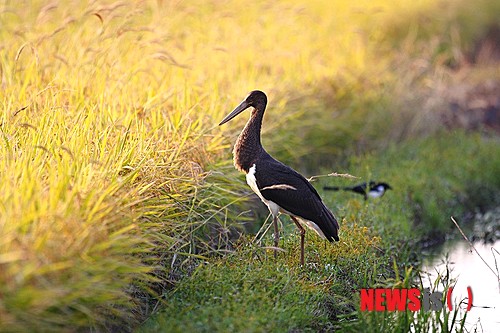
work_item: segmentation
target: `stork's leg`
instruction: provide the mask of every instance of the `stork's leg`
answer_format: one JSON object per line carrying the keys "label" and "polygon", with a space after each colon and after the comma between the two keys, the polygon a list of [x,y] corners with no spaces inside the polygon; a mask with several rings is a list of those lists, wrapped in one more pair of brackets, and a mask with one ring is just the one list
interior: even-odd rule
{"label": "stork's leg", "polygon": [[301,238],[301,243],[300,248],[301,246],[300,263],[302,267],[304,264],[304,250],[305,236],[305,232],[306,232],[304,228],[295,217],[290,215],[291,218],[299,229]]}
{"label": "stork's leg", "polygon": [[277,249],[279,245],[279,235],[278,220],[277,222],[278,218],[277,216],[273,216],[274,234],[274,245],[275,249],[274,250],[274,257],[277,258]]}

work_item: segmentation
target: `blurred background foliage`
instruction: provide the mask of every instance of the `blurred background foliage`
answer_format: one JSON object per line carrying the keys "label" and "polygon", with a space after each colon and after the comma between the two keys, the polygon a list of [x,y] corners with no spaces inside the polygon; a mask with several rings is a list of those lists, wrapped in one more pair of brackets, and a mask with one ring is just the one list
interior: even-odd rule
{"label": "blurred background foliage", "polygon": [[[224,253],[242,229],[240,224],[254,217],[243,179],[230,165],[230,149],[245,120],[241,117],[222,129],[215,125],[252,89],[261,89],[270,96],[262,140],[269,152],[307,174],[348,168],[357,156],[375,156],[399,143],[431,136],[446,129],[478,130],[486,136],[498,129],[498,35],[500,4],[493,0],[467,1],[283,1],[34,1],[4,1],[0,3],[0,193],[0,331],[53,330],[71,331],[91,327],[110,327],[142,318],[154,308],[156,297],[213,253]],[[436,203],[430,211],[438,211],[442,203]],[[485,181],[473,167],[480,183]]]}

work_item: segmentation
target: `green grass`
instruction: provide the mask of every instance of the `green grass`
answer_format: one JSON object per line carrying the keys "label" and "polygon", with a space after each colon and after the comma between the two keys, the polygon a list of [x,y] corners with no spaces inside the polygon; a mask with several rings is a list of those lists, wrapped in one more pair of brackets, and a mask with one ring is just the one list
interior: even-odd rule
{"label": "green grass", "polygon": [[[353,215],[351,219],[364,218],[370,215],[385,222],[374,225],[381,234],[394,234],[400,237],[407,235],[419,237],[447,232],[452,226],[449,216],[458,216],[482,206],[487,206],[499,199],[495,194],[500,186],[499,172],[500,162],[498,155],[498,138],[485,138],[478,134],[472,135],[458,132],[456,133],[445,133],[425,139],[392,146],[382,152],[353,157],[348,170],[353,174],[359,176],[364,180],[375,179],[382,181],[389,181],[394,190],[387,193],[391,197],[391,206],[381,205],[368,205],[370,211],[364,211],[365,215]],[[336,196],[339,205],[347,214],[357,207],[357,203],[340,196]],[[348,185],[356,182],[332,179],[327,182]]]}
{"label": "green grass", "polygon": [[[363,270],[356,276],[356,280],[364,280],[370,273],[366,271],[363,263],[375,263],[374,246],[379,240],[370,236],[367,228],[353,227],[347,233],[345,242],[339,247],[328,250],[324,243],[313,237],[307,238],[308,264],[305,269],[300,269],[298,263],[298,238],[291,235],[284,240],[286,253],[279,255],[278,260],[274,260],[273,252],[254,245],[248,240],[243,240],[233,253],[220,260],[199,266],[192,276],[166,295],[165,310],[144,326],[141,331],[165,331],[179,332],[187,330],[199,332],[227,331],[266,332],[289,331],[296,328],[312,327],[321,324],[327,324],[328,318],[321,304],[330,288],[343,289],[347,286],[340,280],[345,271],[358,267]],[[359,250],[355,241],[364,241],[365,250]],[[351,249],[352,253],[346,255],[346,249]]]}
{"label": "green grass", "polygon": [[[439,82],[448,69],[442,64],[457,62],[476,37],[497,19],[497,1],[476,1],[478,11],[472,11],[467,1],[449,2],[447,15],[420,33],[411,20],[399,22],[403,10],[410,18],[437,12],[433,1],[364,1],[360,3],[294,0],[286,3],[197,1],[85,2],[70,0],[54,2],[40,1],[2,2],[0,12],[0,193],[0,331],[67,331],[132,326],[149,314],[156,298],[194,270],[198,263],[215,253],[221,255],[231,248],[230,240],[251,217],[246,213],[244,184],[229,163],[229,151],[242,119],[222,130],[214,125],[250,90],[258,88],[267,92],[271,101],[264,132],[267,148],[282,159],[305,171],[319,165],[324,167],[353,165],[364,178],[363,166],[349,163],[344,157],[390,146],[391,142],[433,134],[438,123],[430,115],[434,109],[416,107],[429,96],[429,82]],[[422,212],[436,219],[440,202],[427,203]],[[476,184],[483,184],[483,173],[477,173]],[[446,62],[435,55],[446,54]],[[379,212],[365,211],[365,217]],[[459,40],[453,38],[458,32],[463,38]],[[424,60],[425,66],[414,68]]]}
{"label": "green grass", "polygon": [[[497,194],[500,188],[500,147],[497,140],[457,132],[402,144],[375,155],[354,158],[348,170],[366,179],[389,180],[394,189],[379,200],[363,201],[360,195],[338,192],[321,192],[328,205],[342,218],[339,244],[327,244],[308,232],[306,243],[306,265],[303,269],[298,265],[299,237],[292,223],[285,223],[286,236],[281,245],[284,251],[275,262],[272,251],[249,239],[244,239],[234,252],[220,259],[214,259],[198,267],[194,274],[165,294],[165,308],[143,326],[141,332],[181,331],[212,332],[244,331],[250,332],[313,331],[335,329],[357,332],[408,331],[411,324],[419,333],[437,328],[449,331],[448,312],[442,311],[433,316],[421,311],[415,317],[411,311],[399,313],[359,313],[359,289],[371,287],[418,287],[419,241],[426,237],[451,232],[453,228],[450,216],[462,216],[470,206],[465,203],[473,198],[475,191],[490,189]],[[316,184],[347,184],[355,182],[330,177]],[[435,284],[452,285],[449,274]],[[491,197],[485,204],[494,204],[498,198]],[[455,317],[455,325],[461,325],[462,317]],[[481,188],[476,188],[478,178],[482,179]],[[266,238],[268,247],[272,242],[270,236]]]}

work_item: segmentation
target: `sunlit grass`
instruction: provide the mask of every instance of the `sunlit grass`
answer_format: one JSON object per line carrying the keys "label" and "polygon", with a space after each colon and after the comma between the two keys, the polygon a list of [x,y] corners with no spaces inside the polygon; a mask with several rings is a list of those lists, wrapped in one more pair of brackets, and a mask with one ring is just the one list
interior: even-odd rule
{"label": "sunlit grass", "polygon": [[[266,90],[271,100],[265,128],[271,149],[284,159],[302,159],[311,151],[338,156],[354,142],[363,148],[372,139],[388,143],[374,131],[381,124],[394,126],[393,136],[400,135],[399,122],[384,122],[398,112],[385,113],[388,89],[414,82],[412,71],[401,74],[393,62],[415,52],[410,40],[395,58],[384,50],[407,35],[392,37],[388,26],[396,25],[401,10],[408,13],[432,11],[432,1],[394,3],[386,0],[356,2],[291,1],[286,3],[197,1],[85,2],[67,0],[58,2],[38,1],[4,2],[0,5],[0,193],[0,330],[67,330],[133,320],[133,315],[157,288],[156,279],[174,283],[177,268],[191,270],[188,258],[202,258],[228,240],[233,221],[242,221],[236,206],[246,199],[240,194],[241,181],[229,165],[229,146],[243,119],[228,127],[229,139],[214,125],[251,89]],[[450,14],[461,12],[462,2],[450,9]],[[448,30],[439,28],[440,39],[449,36]],[[449,49],[460,49],[461,41],[453,41]],[[281,149],[272,143],[279,138]],[[310,167],[313,159],[301,162]],[[432,72],[432,64],[424,68]]]}
{"label": "sunlit grass", "polygon": [[[259,242],[249,237],[241,239],[234,252],[199,266],[194,273],[165,295],[165,307],[144,324],[139,332],[160,332],[168,328],[172,332],[192,331],[205,332],[233,330],[277,332],[296,330],[312,331],[335,330],[353,332],[404,332],[451,331],[462,332],[465,313],[451,313],[445,310],[433,313],[423,311],[381,312],[362,312],[359,308],[359,289],[364,288],[423,288],[419,280],[418,264],[421,260],[419,242],[424,236],[450,233],[453,227],[449,219],[450,214],[462,214],[467,207],[463,202],[474,200],[476,190],[500,189],[499,163],[500,149],[496,141],[460,133],[444,133],[432,138],[405,143],[374,156],[354,158],[348,168],[362,177],[390,182],[393,189],[382,198],[365,201],[359,194],[321,191],[322,184],[348,184],[355,181],[336,178],[325,178],[314,183],[326,203],[336,213],[340,223],[339,242],[330,244],[311,232],[306,233],[305,267],[299,265],[299,236],[296,227],[286,216],[282,216],[284,234],[280,243],[281,250],[276,260],[269,246],[273,243],[270,233]],[[433,283],[446,289],[454,283],[448,274],[444,274]],[[480,185],[473,179],[478,173],[485,182]],[[424,176],[431,170],[434,176]]]}
{"label": "sunlit grass", "polygon": [[260,331],[275,332],[295,330],[299,327],[320,327],[328,324],[328,310],[322,304],[330,290],[352,287],[349,282],[343,280],[346,276],[361,284],[364,279],[370,279],[364,265],[369,262],[375,266],[377,258],[375,254],[379,240],[371,235],[367,228],[352,224],[346,231],[346,240],[334,245],[328,244],[313,235],[307,237],[307,263],[305,267],[299,266],[299,238],[297,233],[289,235],[280,245],[284,249],[275,260],[273,252],[255,244],[248,239],[242,239],[235,252],[226,256],[224,260],[214,262],[210,265],[201,265],[189,279],[167,294],[168,301],[165,305],[165,309],[144,325],[140,331],[149,332],[161,332],[167,328],[172,332],[194,331],[198,332],[229,331]]}

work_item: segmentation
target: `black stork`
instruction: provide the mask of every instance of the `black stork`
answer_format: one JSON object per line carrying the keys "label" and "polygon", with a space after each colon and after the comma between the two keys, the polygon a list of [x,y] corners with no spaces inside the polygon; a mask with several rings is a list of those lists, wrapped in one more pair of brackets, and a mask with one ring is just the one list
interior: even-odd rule
{"label": "black stork", "polygon": [[348,187],[324,186],[323,190],[328,190],[337,191],[341,190],[350,191],[363,195],[365,200],[369,197],[374,198],[378,198],[383,196],[387,190],[392,189],[390,185],[384,182],[377,183],[371,180],[368,184],[365,182],[354,186]]}
{"label": "black stork", "polygon": [[289,215],[299,229],[301,237],[301,250],[300,263],[304,266],[304,250],[305,226],[313,230],[321,237],[331,242],[339,240],[338,233],[339,225],[333,214],[325,205],[314,187],[299,173],[270,156],[262,146],[260,137],[263,118],[267,102],[267,97],[264,92],[256,90],[251,92],[238,106],[221,121],[219,125],[226,123],[248,108],[252,107],[251,116],[237,140],[233,149],[234,164],[237,169],[246,173],[246,179],[248,184],[252,189],[268,207],[273,217],[274,233],[274,246],[278,248],[279,234],[277,219],[280,212]]}

